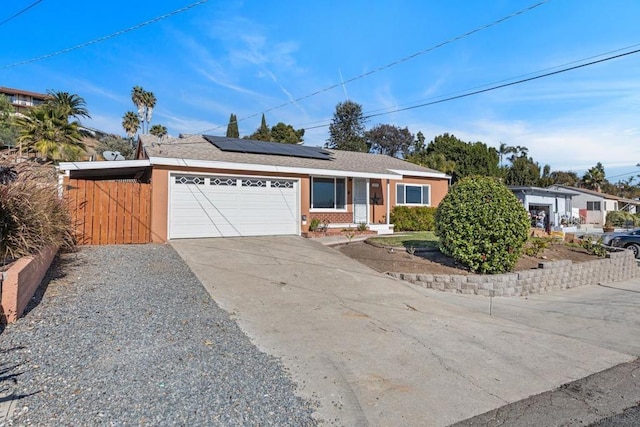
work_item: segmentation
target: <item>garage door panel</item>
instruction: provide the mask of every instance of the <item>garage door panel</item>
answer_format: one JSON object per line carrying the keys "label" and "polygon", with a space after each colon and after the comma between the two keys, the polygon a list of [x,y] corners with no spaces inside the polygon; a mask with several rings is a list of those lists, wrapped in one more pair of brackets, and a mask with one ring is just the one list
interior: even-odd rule
{"label": "garage door panel", "polygon": [[[260,181],[266,186],[256,187],[241,185],[210,185],[211,182],[227,182],[227,178],[215,180],[214,178],[202,179],[203,184],[183,183],[176,183],[172,175],[170,201],[170,221],[169,238],[248,236],[298,234],[298,197],[297,182],[288,180],[249,179],[254,183]],[[288,185],[294,188],[269,188],[269,181],[281,186]],[[246,182],[241,179],[234,179],[230,182]]]}

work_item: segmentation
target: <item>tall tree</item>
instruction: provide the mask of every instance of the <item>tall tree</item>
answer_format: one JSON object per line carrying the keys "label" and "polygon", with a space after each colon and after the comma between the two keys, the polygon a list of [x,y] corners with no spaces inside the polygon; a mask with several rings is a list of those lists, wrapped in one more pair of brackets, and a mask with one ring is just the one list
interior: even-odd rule
{"label": "tall tree", "polygon": [[371,129],[365,132],[366,143],[370,148],[370,152],[379,154],[383,154],[395,157],[403,158],[407,156],[414,144],[414,136],[406,127],[402,128],[388,124],[380,124],[375,126]]}
{"label": "tall tree", "polygon": [[499,176],[499,167],[498,169],[499,158],[497,150],[481,142],[465,142],[450,134],[446,133],[445,134],[437,136],[427,145],[426,149],[421,151],[416,149],[414,155],[409,156],[408,160],[415,162],[425,161],[425,157],[438,154],[442,154],[446,160],[455,162],[455,169],[452,174],[452,179],[454,182],[469,175]]}
{"label": "tall tree", "polygon": [[146,91],[140,86],[133,86],[131,93],[132,102],[136,105],[137,109],[140,129],[143,134],[149,131],[149,123],[151,122],[154,108],[156,104],[157,100],[153,92]]}
{"label": "tall tree", "polygon": [[135,136],[137,131],[140,126],[140,121],[139,117],[135,112],[129,111],[124,114],[122,122],[122,126],[125,131],[130,139],[133,140],[134,136]]}
{"label": "tall tree", "polygon": [[266,119],[264,114],[262,114],[261,125],[254,133],[250,135],[248,139],[255,140],[264,141],[268,141],[266,142],[272,141],[271,130],[267,124]]}
{"label": "tall tree", "polygon": [[150,134],[155,136],[161,138],[167,135],[168,131],[166,127],[162,125],[158,124],[152,125],[149,131]]}
{"label": "tall tree", "polygon": [[79,129],[78,121],[69,122],[66,110],[43,104],[28,111],[26,115],[19,117],[16,121],[19,132],[18,141],[22,152],[22,147],[33,148],[39,152],[41,157],[51,160],[65,160],[74,161],[78,159],[85,147]]}
{"label": "tall tree", "polygon": [[498,150],[500,167],[501,166],[503,166],[503,161],[506,155],[515,153],[517,152],[517,148],[512,146],[508,146],[506,143],[501,142]]}
{"label": "tall tree", "polygon": [[594,190],[601,191],[603,185],[606,181],[604,168],[601,162],[598,162],[595,166],[591,168],[584,174],[582,178],[581,183],[585,188]]}
{"label": "tall tree", "polygon": [[127,160],[133,160],[135,155],[135,151],[129,141],[118,136],[112,135],[101,137],[95,151],[101,154],[105,151],[116,151],[120,153]]}
{"label": "tall tree", "polygon": [[299,144],[303,142],[303,138],[305,131],[304,129],[295,130],[292,125],[288,125],[282,122],[278,122],[275,126],[272,127],[270,132],[271,136],[271,140],[275,142],[291,144]]}
{"label": "tall tree", "polygon": [[329,127],[329,137],[325,145],[326,148],[350,151],[367,152],[368,148],[365,139],[365,118],[364,118],[361,105],[352,101],[348,100],[337,105],[333,117],[332,122]]}
{"label": "tall tree", "polygon": [[45,103],[53,108],[61,109],[59,110],[69,117],[73,117],[78,120],[83,117],[86,118],[91,118],[87,109],[85,99],[76,94],[71,94],[67,92],[55,91],[49,90],[48,93],[49,97]]}
{"label": "tall tree", "polygon": [[505,179],[505,184],[509,185],[530,186],[537,186],[540,179],[540,167],[532,158],[525,155],[521,155],[517,157],[512,157],[512,165],[507,169]]}
{"label": "tall tree", "polygon": [[441,172],[448,174],[453,174],[456,169],[456,164],[453,160],[448,160],[443,153],[436,153],[429,155],[424,151],[419,151],[411,154],[407,157],[407,161]]}
{"label": "tall tree", "polygon": [[551,169],[550,165],[546,164],[545,164],[542,169],[542,173],[539,180],[538,186],[543,187],[547,187],[553,184],[553,179],[551,175]]}
{"label": "tall tree", "polygon": [[550,176],[551,184],[557,184],[571,186],[577,186],[580,180],[576,172],[570,171],[551,171]]}
{"label": "tall tree", "polygon": [[155,107],[157,100],[153,92],[146,91],[143,98],[145,107],[145,115],[144,122],[146,122],[146,131],[149,132],[149,125],[152,119],[153,111]]}
{"label": "tall tree", "polygon": [[145,122],[146,115],[144,103],[144,98],[145,90],[140,86],[133,86],[131,93],[131,97],[132,101],[137,108],[139,123]]}
{"label": "tall tree", "polygon": [[227,128],[226,135],[227,138],[238,138],[240,137],[239,132],[238,122],[237,118],[235,114],[231,113],[229,121]]}

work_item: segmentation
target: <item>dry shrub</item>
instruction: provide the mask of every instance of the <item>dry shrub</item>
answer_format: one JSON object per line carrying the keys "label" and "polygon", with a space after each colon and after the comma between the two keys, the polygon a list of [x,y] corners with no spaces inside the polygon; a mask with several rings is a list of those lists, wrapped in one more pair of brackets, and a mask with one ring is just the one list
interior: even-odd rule
{"label": "dry shrub", "polygon": [[59,197],[57,187],[54,183],[36,179],[29,173],[19,174],[17,180],[5,185],[0,185],[0,265],[23,256],[35,254],[45,247],[52,245],[69,248],[73,247],[73,230],[70,217],[64,203]]}

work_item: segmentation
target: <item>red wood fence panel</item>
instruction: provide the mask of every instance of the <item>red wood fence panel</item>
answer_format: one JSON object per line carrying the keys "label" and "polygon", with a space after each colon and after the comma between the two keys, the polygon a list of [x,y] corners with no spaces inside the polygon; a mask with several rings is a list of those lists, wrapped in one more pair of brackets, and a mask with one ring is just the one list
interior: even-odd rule
{"label": "red wood fence panel", "polygon": [[151,184],[131,182],[69,179],[65,183],[65,199],[76,228],[76,240],[79,245],[136,244],[150,242],[150,222]]}

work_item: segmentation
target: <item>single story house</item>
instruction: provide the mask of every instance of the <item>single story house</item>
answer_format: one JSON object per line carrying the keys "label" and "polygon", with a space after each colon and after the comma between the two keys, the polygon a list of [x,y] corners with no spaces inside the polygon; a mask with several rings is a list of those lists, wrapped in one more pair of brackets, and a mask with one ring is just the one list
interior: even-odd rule
{"label": "single story house", "polygon": [[82,179],[147,180],[151,186],[149,228],[152,242],[161,242],[177,238],[276,235],[297,235],[306,232],[314,219],[336,228],[353,227],[363,223],[379,233],[393,232],[389,214],[395,206],[437,206],[449,190],[450,177],[444,173],[384,155],[334,150],[315,147],[236,139],[206,135],[189,135],[176,138],[159,138],[143,134],[139,137],[136,160],[126,161],[61,163],[59,167],[67,179]]}
{"label": "single story house", "polygon": [[549,189],[569,191],[573,193],[573,207],[579,209],[579,214],[583,223],[592,224],[604,225],[606,221],[606,216],[609,211],[626,211],[635,214],[640,201],[628,199],[617,196],[583,188],[580,188],[557,184],[553,184]]}
{"label": "single story house", "polygon": [[510,189],[521,202],[530,215],[532,227],[544,228],[557,227],[563,225],[567,225],[573,222],[572,201],[574,193],[561,189],[552,189],[528,186],[509,186]]}

